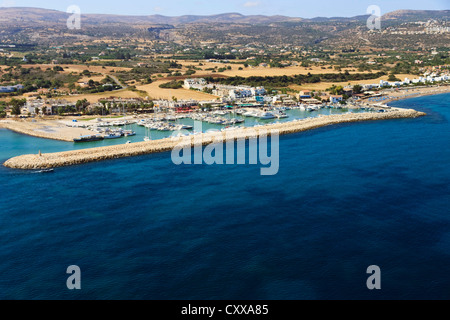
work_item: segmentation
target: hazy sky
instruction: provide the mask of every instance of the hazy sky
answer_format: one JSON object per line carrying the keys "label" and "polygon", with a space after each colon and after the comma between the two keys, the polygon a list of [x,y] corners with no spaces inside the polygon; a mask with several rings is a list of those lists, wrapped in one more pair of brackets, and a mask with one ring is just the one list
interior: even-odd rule
{"label": "hazy sky", "polygon": [[0,0],[0,6],[15,7],[40,7],[65,11],[69,5],[78,5],[83,13],[98,13],[140,15],[147,15],[158,14],[172,16],[184,15],[188,14],[205,15],[229,12],[238,12],[243,14],[284,15],[308,18],[320,16],[330,17],[335,16],[347,16],[364,15],[370,5],[378,5],[381,9],[382,14],[399,9],[420,9],[437,10],[450,9],[450,0],[163,0],[128,0],[124,1],[110,0],[34,0]]}

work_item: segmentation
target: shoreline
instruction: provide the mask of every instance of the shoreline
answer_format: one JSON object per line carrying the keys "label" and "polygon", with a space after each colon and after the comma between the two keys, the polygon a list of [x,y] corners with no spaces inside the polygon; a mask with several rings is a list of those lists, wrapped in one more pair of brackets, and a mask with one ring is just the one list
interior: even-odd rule
{"label": "shoreline", "polygon": [[[383,104],[387,104],[391,102],[397,101],[417,98],[426,96],[443,94],[450,93],[450,84],[445,86],[435,86],[423,88],[408,88],[408,94],[401,94],[397,96],[394,95],[391,99],[388,99],[382,102]],[[374,105],[379,104],[379,102],[369,102],[369,104]],[[404,93],[401,91],[393,93],[395,94]]]}
{"label": "shoreline", "polygon": [[76,165],[105,160],[165,152],[170,151],[181,144],[185,146],[190,145],[191,148],[199,145],[207,145],[217,141],[222,143],[226,141],[237,140],[246,140],[264,135],[270,135],[271,130],[275,130],[281,135],[302,132],[336,124],[382,120],[408,118],[418,118],[427,114],[411,109],[391,108],[391,110],[381,113],[352,113],[348,114],[323,116],[316,118],[308,118],[301,120],[279,124],[271,124],[259,127],[253,127],[223,132],[214,132],[179,138],[169,138],[135,143],[61,152],[45,154],[30,154],[18,156],[7,160],[3,165],[8,168],[28,170],[45,169]]}
{"label": "shoreline", "polygon": [[0,128],[7,129],[12,131],[18,133],[34,137],[67,142],[73,142],[73,139],[81,135],[91,135],[92,133],[90,131],[78,128],[70,128],[65,126],[58,121],[52,120],[47,120],[40,122],[33,123],[33,122],[20,121],[8,120],[0,121]]}
{"label": "shoreline", "polygon": [[[0,128],[7,129],[22,134],[39,138],[68,142],[73,142],[73,139],[83,135],[93,135],[92,131],[80,128],[68,127],[66,125],[68,120],[43,120],[35,122],[25,121],[19,121],[9,119],[5,120],[0,120]],[[450,93],[450,86],[417,88],[416,90],[414,87],[408,89],[408,93],[400,91],[394,92],[391,93],[391,98],[380,102],[374,101],[365,101],[366,104],[375,106],[381,104],[387,106],[391,102],[431,95]]]}

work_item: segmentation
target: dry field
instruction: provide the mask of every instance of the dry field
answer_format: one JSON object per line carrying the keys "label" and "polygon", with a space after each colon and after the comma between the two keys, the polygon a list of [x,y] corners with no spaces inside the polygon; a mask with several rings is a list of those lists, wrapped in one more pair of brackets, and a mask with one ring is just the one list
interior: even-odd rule
{"label": "dry field", "polygon": [[146,98],[141,96],[138,92],[134,92],[127,89],[121,89],[123,90],[119,90],[111,92],[107,92],[92,94],[83,94],[71,96],[65,96],[60,98],[71,102],[75,102],[79,100],[85,99],[91,103],[96,103],[99,99],[112,97],[125,98]]}
{"label": "dry field", "polygon": [[130,68],[116,67],[111,67],[105,66],[104,68],[101,66],[95,66],[77,65],[55,64],[57,65],[49,64],[42,64],[38,65],[24,65],[21,67],[28,68],[34,68],[39,67],[44,70],[48,68],[52,68],[56,66],[61,66],[64,70],[65,73],[69,73],[74,72],[79,73],[85,70],[89,70],[91,72],[106,74],[109,74],[112,70],[117,71],[128,71],[132,69]]}
{"label": "dry field", "polygon": [[172,100],[173,96],[180,100],[187,100],[191,99],[200,100],[213,100],[218,98],[212,95],[201,92],[190,90],[184,89],[165,89],[159,88],[159,85],[169,81],[159,80],[149,84],[140,86],[136,86],[138,90],[142,90],[147,92],[149,97],[153,99],[165,99]]}
{"label": "dry field", "polygon": [[78,83],[89,82],[87,81],[92,80],[98,82],[99,82],[105,78],[105,76],[93,76],[91,77],[84,77],[79,80]]}
{"label": "dry field", "polygon": [[[197,71],[197,73],[208,74],[219,74],[231,77],[234,76],[248,77],[253,76],[291,76],[299,74],[303,74],[305,75],[309,73],[313,74],[336,73],[338,72],[334,69],[328,69],[329,66],[325,66],[326,70],[321,67],[312,66],[310,67],[293,66],[284,68],[256,67],[250,67],[244,68],[243,65],[246,61],[238,61],[243,64],[217,63],[209,62],[205,60],[200,62],[204,65],[200,67],[198,62],[180,60],[176,62],[186,67],[192,65],[196,67],[201,68],[204,70],[203,72]],[[230,66],[233,70],[227,70],[221,73],[209,71],[204,71],[207,69],[218,67],[218,69],[222,68]],[[347,70],[351,73],[361,73],[355,69],[350,68],[348,69],[343,69],[342,72]],[[241,66],[244,70],[238,70]]]}

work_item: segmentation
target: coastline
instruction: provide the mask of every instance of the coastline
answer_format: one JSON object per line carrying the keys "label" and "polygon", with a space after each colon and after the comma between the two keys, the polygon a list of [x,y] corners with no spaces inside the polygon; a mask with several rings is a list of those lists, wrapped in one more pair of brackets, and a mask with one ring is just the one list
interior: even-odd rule
{"label": "coastline", "polygon": [[[390,102],[403,100],[416,98],[420,97],[450,93],[450,85],[444,86],[435,86],[423,88],[416,88],[412,87],[407,90],[408,94],[402,94],[404,90],[397,92],[393,92],[390,99],[384,100],[382,104],[386,104]],[[375,105],[380,103],[376,102],[369,102],[369,104]]]}
{"label": "coastline", "polygon": [[0,122],[0,128],[7,129],[18,133],[40,138],[62,141],[69,142],[73,142],[73,139],[78,137],[81,135],[91,135],[92,132],[84,129],[78,128],[71,128],[66,126],[58,121],[46,120],[34,123],[25,121],[4,120]]}
{"label": "coastline", "polygon": [[306,131],[318,128],[342,123],[346,123],[393,119],[408,118],[415,118],[427,115],[412,109],[391,108],[388,112],[380,113],[352,113],[348,114],[323,116],[316,118],[308,118],[301,120],[279,124],[271,124],[260,127],[254,127],[246,128],[224,132],[217,132],[205,133],[194,136],[179,138],[169,138],[136,143],[62,152],[45,154],[32,154],[17,156],[6,161],[3,165],[8,168],[29,170],[38,169],[45,169],[75,165],[98,161],[150,154],[170,151],[181,143],[185,146],[195,147],[200,144],[207,145],[216,141],[221,142],[232,140],[244,140],[268,134],[268,136],[273,129],[281,135]]}
{"label": "coastline", "polygon": [[[70,127],[67,126],[67,120],[43,120],[35,122],[25,121],[19,121],[9,119],[5,120],[0,120],[0,128],[7,129],[18,133],[40,138],[62,141],[69,142],[73,142],[73,139],[85,135],[92,135],[92,131],[87,130],[82,128]],[[450,93],[450,86],[435,87],[417,88],[411,87],[413,88],[408,89],[407,93],[403,92],[405,90],[390,92],[390,99],[384,100],[380,102],[374,101],[366,101],[367,104],[372,105],[380,105],[380,103],[386,105],[390,102],[438,94]]]}

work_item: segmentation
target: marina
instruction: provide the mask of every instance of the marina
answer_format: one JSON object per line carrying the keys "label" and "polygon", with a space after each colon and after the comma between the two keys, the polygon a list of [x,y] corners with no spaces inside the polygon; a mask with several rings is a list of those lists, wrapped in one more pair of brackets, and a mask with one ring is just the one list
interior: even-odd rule
{"label": "marina", "polygon": [[[101,135],[104,139],[93,140],[88,142],[96,141],[101,145],[115,144],[114,140],[123,137],[131,138],[130,142],[137,142],[161,139],[179,135],[192,135],[212,130],[224,131],[233,128],[248,128],[271,124],[287,123],[293,121],[330,115],[357,113],[371,113],[390,108],[386,106],[373,107],[369,106],[350,106],[343,108],[338,105],[325,105],[313,106],[302,105],[286,107],[246,108],[238,108],[231,110],[218,110],[207,112],[202,111],[185,114],[156,113],[148,116],[130,117],[120,120],[97,119],[89,121],[66,122],[67,126],[74,128],[82,128],[90,131],[96,135]],[[194,122],[201,122],[202,132],[196,132],[194,128]]]}
{"label": "marina", "polygon": [[[227,129],[193,133],[189,141],[191,147],[195,146],[200,140],[202,145],[207,145],[215,141],[219,134],[222,136],[221,141],[249,139],[251,137],[259,136],[261,132],[260,130],[264,130],[262,134],[266,134],[274,131],[281,135],[305,131],[336,124],[366,121],[422,117],[425,113],[416,111],[412,109],[402,109],[392,108],[388,112],[360,113],[330,114],[326,116],[320,115],[314,118],[295,119],[289,122],[281,123],[275,123],[244,128],[235,128],[231,127]],[[30,155],[23,155],[7,160],[4,164],[6,167],[18,169],[45,169],[99,161],[169,151],[179,144],[182,141],[174,138],[185,136],[182,134],[174,135],[172,134],[165,138],[143,141],[139,143],[128,143],[117,146],[100,147],[98,148],[94,147],[73,151],[58,153]],[[230,131],[234,134],[229,135]],[[168,138],[172,135],[172,139]]]}

